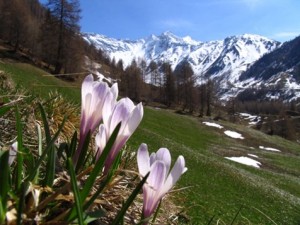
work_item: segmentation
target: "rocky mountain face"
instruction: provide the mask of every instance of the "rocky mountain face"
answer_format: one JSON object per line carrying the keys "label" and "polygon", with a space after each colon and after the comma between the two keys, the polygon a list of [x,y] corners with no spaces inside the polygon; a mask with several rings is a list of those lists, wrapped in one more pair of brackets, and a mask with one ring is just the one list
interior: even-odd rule
{"label": "rocky mountain face", "polygon": [[[184,61],[189,62],[193,70],[199,84],[205,82],[209,79],[213,79],[216,84],[217,92],[220,98],[225,100],[233,96],[236,96],[246,91],[267,87],[273,90],[280,86],[280,93],[268,93],[263,97],[271,98],[282,97],[284,92],[284,98],[292,98],[297,95],[292,96],[286,90],[282,92],[282,88],[295,89],[295,86],[300,79],[299,55],[300,50],[299,46],[300,40],[296,43],[287,43],[281,44],[278,42],[258,35],[248,34],[237,36],[233,36],[217,41],[202,42],[193,40],[190,36],[181,38],[169,32],[165,32],[158,36],[152,35],[147,38],[134,41],[130,40],[120,40],[104,36],[99,34],[87,33],[83,34],[84,39],[98,48],[102,49],[109,57],[117,62],[121,59],[125,67],[131,64],[134,59],[138,62],[144,59],[148,66],[152,60],[159,64],[166,62],[171,64],[173,70]],[[287,86],[288,83],[294,83],[290,86]],[[289,60],[290,54],[293,60]],[[277,80],[281,78],[280,82]]]}
{"label": "rocky mountain face", "polygon": [[[263,56],[259,59],[247,70],[239,76],[239,82],[243,83],[244,87],[252,87],[255,89],[260,89],[260,93],[265,96],[269,99],[277,99],[279,98],[290,101],[300,98],[300,36],[290,41],[283,43],[280,47],[270,53]],[[240,99],[248,96],[244,96],[245,92],[249,92],[249,88],[243,92],[240,93]],[[251,92],[251,98],[256,98],[259,96],[255,96],[255,92]]]}

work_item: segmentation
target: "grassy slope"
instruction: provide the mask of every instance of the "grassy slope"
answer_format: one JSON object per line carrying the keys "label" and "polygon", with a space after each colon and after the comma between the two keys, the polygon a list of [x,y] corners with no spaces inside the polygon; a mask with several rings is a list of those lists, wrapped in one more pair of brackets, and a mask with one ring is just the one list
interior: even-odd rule
{"label": "grassy slope", "polygon": [[[185,156],[188,172],[180,179],[179,186],[184,187],[190,187],[178,195],[178,203],[184,205],[187,214],[191,219],[190,224],[206,224],[213,218],[212,224],[216,224],[219,219],[229,225],[241,208],[234,224],[249,224],[249,221],[254,224],[300,224],[300,155],[299,145],[274,136],[268,136],[247,127],[228,123],[222,124],[225,128],[221,130],[203,125],[199,119],[178,115],[168,111],[149,108],[145,108],[145,114],[142,123],[129,142],[129,147],[134,150],[143,142],[148,144],[150,151],[155,151],[160,147],[167,147],[171,150],[173,159],[181,154]],[[69,86],[69,84],[51,77],[41,77],[44,72],[25,64],[4,64],[0,62],[0,70],[8,71],[16,82],[28,88],[36,94],[46,95],[53,87],[47,85]],[[256,154],[262,165],[261,170],[226,160],[223,156],[247,156],[248,153]],[[80,90],[76,88],[57,88],[67,97],[76,102],[80,102]],[[227,137],[223,133],[226,128],[244,134],[245,140],[237,140]],[[280,149],[282,153],[263,151],[258,148],[259,144]]]}

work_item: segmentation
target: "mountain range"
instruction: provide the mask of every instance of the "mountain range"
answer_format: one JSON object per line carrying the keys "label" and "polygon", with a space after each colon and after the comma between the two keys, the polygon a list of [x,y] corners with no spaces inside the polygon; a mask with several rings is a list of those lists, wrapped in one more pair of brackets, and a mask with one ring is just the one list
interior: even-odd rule
{"label": "mountain range", "polygon": [[[159,64],[166,62],[170,63],[173,70],[184,61],[188,61],[193,70],[196,77],[196,82],[200,84],[210,79],[214,80],[216,89],[220,99],[225,100],[237,96],[243,100],[249,100],[249,98],[294,100],[300,96],[300,37],[289,42],[283,43],[258,35],[252,34],[246,34],[228,37],[223,40],[204,42],[194,40],[190,37],[179,37],[170,32],[165,32],[158,36],[152,35],[144,39],[134,40],[125,40],[110,38],[100,34],[88,33],[83,33],[83,38],[88,42],[105,52],[109,57],[117,62],[121,59],[125,67],[131,64],[132,60],[138,61],[143,60],[149,65],[152,60]],[[260,93],[258,97],[256,93]]]}

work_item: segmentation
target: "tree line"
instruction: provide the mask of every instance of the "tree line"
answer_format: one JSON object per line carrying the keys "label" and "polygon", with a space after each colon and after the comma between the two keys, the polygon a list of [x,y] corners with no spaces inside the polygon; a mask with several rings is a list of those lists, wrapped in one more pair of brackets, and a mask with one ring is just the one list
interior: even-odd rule
{"label": "tree line", "polygon": [[[80,15],[81,11],[80,7],[79,0],[49,0],[45,5],[41,5],[38,0],[0,0],[0,39],[12,46],[12,52],[22,51],[32,62],[54,74],[59,74],[76,73],[81,72],[84,64],[84,55],[89,55],[93,56],[97,59],[104,60],[106,59],[103,52],[99,51],[85,42],[81,36],[79,22],[81,17]],[[77,77],[71,76],[73,79]]]}
{"label": "tree line", "polygon": [[120,91],[123,96],[127,96],[136,101],[142,101],[146,104],[151,103],[157,103],[169,108],[175,108],[182,113],[199,114],[199,116],[211,116],[216,101],[215,94],[215,87],[213,81],[209,80],[207,82],[200,85],[197,82],[197,77],[188,61],[184,61],[173,70],[170,63],[166,62],[159,62],[151,61],[148,65],[144,59],[134,59],[129,66],[125,68],[122,60],[116,62],[113,58],[111,61],[111,73],[113,78],[118,80],[120,85]]}

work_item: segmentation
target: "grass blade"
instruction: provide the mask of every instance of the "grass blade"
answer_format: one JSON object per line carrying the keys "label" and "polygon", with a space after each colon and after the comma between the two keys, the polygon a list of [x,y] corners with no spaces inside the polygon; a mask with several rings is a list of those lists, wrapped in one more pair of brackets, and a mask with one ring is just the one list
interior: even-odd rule
{"label": "grass blade", "polygon": [[92,188],[97,177],[102,170],[104,165],[105,160],[107,157],[115,141],[121,126],[121,123],[119,123],[112,134],[103,151],[99,159],[96,163],[94,168],[89,177],[81,193],[81,197],[82,199],[86,199],[91,189]]}
{"label": "grass blade", "polygon": [[[51,144],[49,151],[47,155],[48,155],[46,166],[47,170],[46,171],[45,178],[43,181],[43,186],[47,186],[52,187],[55,174],[55,165],[56,153],[54,144],[55,143]],[[43,121],[46,139],[46,144],[47,142],[48,146],[51,141],[51,135],[48,122],[47,119],[46,114],[42,105],[39,103],[38,105],[40,109],[41,115]]]}
{"label": "grass blade", "polygon": [[[87,180],[80,194],[81,199],[85,199],[87,198],[90,191],[94,185],[95,182],[99,174],[102,170],[106,159],[115,141],[121,126],[121,123],[119,123],[116,127],[110,138],[107,143],[103,151],[95,165],[94,169],[93,170]],[[71,220],[74,216],[74,208],[73,208],[68,218],[68,220]]]}
{"label": "grass blade", "polygon": [[54,145],[51,145],[48,154],[46,168],[47,168],[44,181],[43,184],[43,186],[47,186],[52,187],[55,175],[55,171],[56,163],[55,164],[56,158],[56,150]]}
{"label": "grass blade", "polygon": [[26,190],[28,189],[29,183],[27,182],[23,182],[21,186],[20,195],[19,195],[17,211],[17,225],[21,225],[22,223],[22,216],[25,204]]}
{"label": "grass blade", "polygon": [[66,152],[67,156],[68,157],[73,157],[75,151],[77,146],[77,133],[75,130],[73,137],[72,137],[70,146],[67,153]]}
{"label": "grass blade", "polygon": [[138,195],[147,179],[149,175],[149,172],[141,181],[134,190],[129,197],[123,206],[120,211],[117,215],[115,219],[112,223],[111,225],[115,225],[119,224],[122,220],[127,210],[132,203],[136,196]]}
{"label": "grass blade", "polygon": [[18,190],[20,189],[22,180],[23,178],[23,165],[24,161],[23,154],[23,144],[22,131],[22,127],[20,115],[18,107],[16,106],[15,112],[16,116],[16,120],[17,138],[18,145],[17,156],[17,162],[15,182],[15,189]]}
{"label": "grass blade", "polygon": [[[38,139],[38,152],[39,158],[42,154],[42,134],[40,125],[37,123]],[[33,180],[33,183],[36,184],[38,183],[39,175],[39,167],[36,172],[36,174]]]}
{"label": "grass blade", "polygon": [[71,182],[74,196],[75,200],[75,207],[77,212],[78,222],[81,225],[85,224],[84,223],[83,219],[83,215],[82,202],[80,196],[75,173],[73,165],[72,160],[71,158],[68,158],[68,168],[71,179]]}
{"label": "grass blade", "polygon": [[41,114],[41,116],[43,121],[45,133],[46,141],[48,144],[51,140],[51,135],[48,122],[47,119],[46,114],[43,107],[39,102],[38,104]]}
{"label": "grass blade", "polygon": [[235,216],[231,223],[231,225],[233,225],[237,217],[241,211],[243,207],[243,206],[242,204]]}
{"label": "grass blade", "polygon": [[39,158],[34,168],[31,172],[26,179],[26,181],[32,181],[35,177],[38,170],[41,164],[50,150],[51,150],[52,145],[54,144],[60,133],[63,128],[66,119],[65,117],[57,131],[51,140],[48,144],[46,148],[43,152],[41,156]]}
{"label": "grass blade", "polygon": [[91,132],[89,131],[84,141],[79,157],[76,165],[76,170],[74,171],[78,172],[81,168],[83,168],[86,161],[88,148],[91,136]]}
{"label": "grass blade", "polygon": [[2,151],[4,152],[0,152],[0,196],[0,224],[2,224],[4,222],[6,214],[7,204],[7,195],[10,189],[10,184],[9,180],[10,176],[10,170],[8,160],[9,162],[9,151]]}

